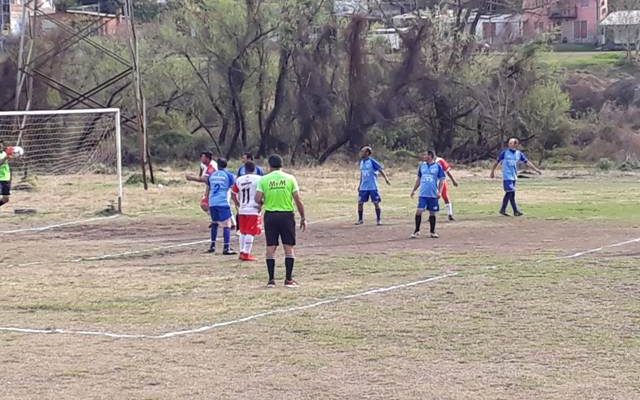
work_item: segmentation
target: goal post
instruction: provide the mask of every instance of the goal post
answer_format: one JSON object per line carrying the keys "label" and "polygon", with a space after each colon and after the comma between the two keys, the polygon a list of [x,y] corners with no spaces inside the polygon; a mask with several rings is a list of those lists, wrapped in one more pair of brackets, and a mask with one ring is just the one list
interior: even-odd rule
{"label": "goal post", "polygon": [[92,194],[93,187],[89,186],[93,182],[96,192],[96,203],[105,198],[117,212],[122,212],[124,192],[123,188],[121,119],[120,108],[103,108],[97,109],[44,110],[20,111],[0,111],[0,138],[6,146],[17,145],[23,147],[25,151],[23,156],[12,161],[12,170],[13,180],[21,174],[27,176],[44,177],[48,183],[54,182],[58,185],[70,185],[80,177],[105,176],[100,179],[89,180],[76,188],[78,195],[85,191]]}

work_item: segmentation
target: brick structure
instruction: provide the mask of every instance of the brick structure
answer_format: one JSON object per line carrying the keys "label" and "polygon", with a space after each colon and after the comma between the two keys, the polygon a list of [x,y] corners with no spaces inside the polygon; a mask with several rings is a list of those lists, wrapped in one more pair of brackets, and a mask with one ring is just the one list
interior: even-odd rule
{"label": "brick structure", "polygon": [[555,33],[553,38],[555,42],[570,43],[597,43],[600,38],[599,24],[608,15],[608,0],[523,0],[524,17],[523,24],[523,33],[525,37],[530,39],[541,33]]}

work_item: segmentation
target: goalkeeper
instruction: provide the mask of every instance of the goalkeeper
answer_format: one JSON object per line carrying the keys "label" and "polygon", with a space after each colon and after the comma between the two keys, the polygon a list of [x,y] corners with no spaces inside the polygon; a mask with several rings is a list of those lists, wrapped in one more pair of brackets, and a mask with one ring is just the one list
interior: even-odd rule
{"label": "goalkeeper", "polygon": [[4,144],[0,139],[0,192],[1,196],[0,201],[0,207],[9,202],[10,191],[11,187],[11,172],[9,163],[9,159],[13,153],[13,148],[9,147],[5,149]]}

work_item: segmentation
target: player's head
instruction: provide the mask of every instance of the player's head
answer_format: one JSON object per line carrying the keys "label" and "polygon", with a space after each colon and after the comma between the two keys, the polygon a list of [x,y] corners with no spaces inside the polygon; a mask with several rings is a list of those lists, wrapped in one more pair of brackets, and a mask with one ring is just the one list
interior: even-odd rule
{"label": "player's head", "polygon": [[508,147],[511,149],[515,149],[517,148],[519,144],[519,140],[516,138],[510,138],[508,142]]}
{"label": "player's head", "polygon": [[435,151],[433,150],[426,150],[422,155],[422,160],[428,163],[432,163],[435,161],[436,155]]}
{"label": "player's head", "polygon": [[213,158],[213,156],[212,152],[208,151],[202,151],[200,155],[201,162],[207,165],[210,163]]}
{"label": "player's head", "polygon": [[277,154],[273,154],[268,158],[268,162],[269,168],[272,171],[281,169],[283,164],[283,160],[281,156]]}
{"label": "player's head", "polygon": [[244,152],[242,155],[241,160],[243,163],[247,163],[249,161],[253,161],[254,159],[254,158],[251,152]]}
{"label": "player's head", "polygon": [[251,174],[255,173],[256,167],[254,162],[249,160],[250,161],[246,161],[244,165],[246,174]]}
{"label": "player's head", "polygon": [[217,164],[219,169],[223,169],[227,168],[228,163],[226,159],[224,158],[220,158],[217,160]]}
{"label": "player's head", "polygon": [[364,159],[372,155],[372,148],[369,146],[363,146],[360,150],[360,157]]}

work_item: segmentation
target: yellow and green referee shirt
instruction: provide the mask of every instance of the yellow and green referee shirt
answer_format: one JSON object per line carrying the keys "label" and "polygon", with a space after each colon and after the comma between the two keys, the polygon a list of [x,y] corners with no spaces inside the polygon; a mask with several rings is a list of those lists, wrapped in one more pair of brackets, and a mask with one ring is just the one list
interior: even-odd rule
{"label": "yellow and green referee shirt", "polygon": [[257,191],[263,193],[264,199],[264,211],[268,211],[294,212],[293,194],[299,190],[298,184],[294,176],[290,175],[279,170],[277,170],[262,177],[258,184]]}

